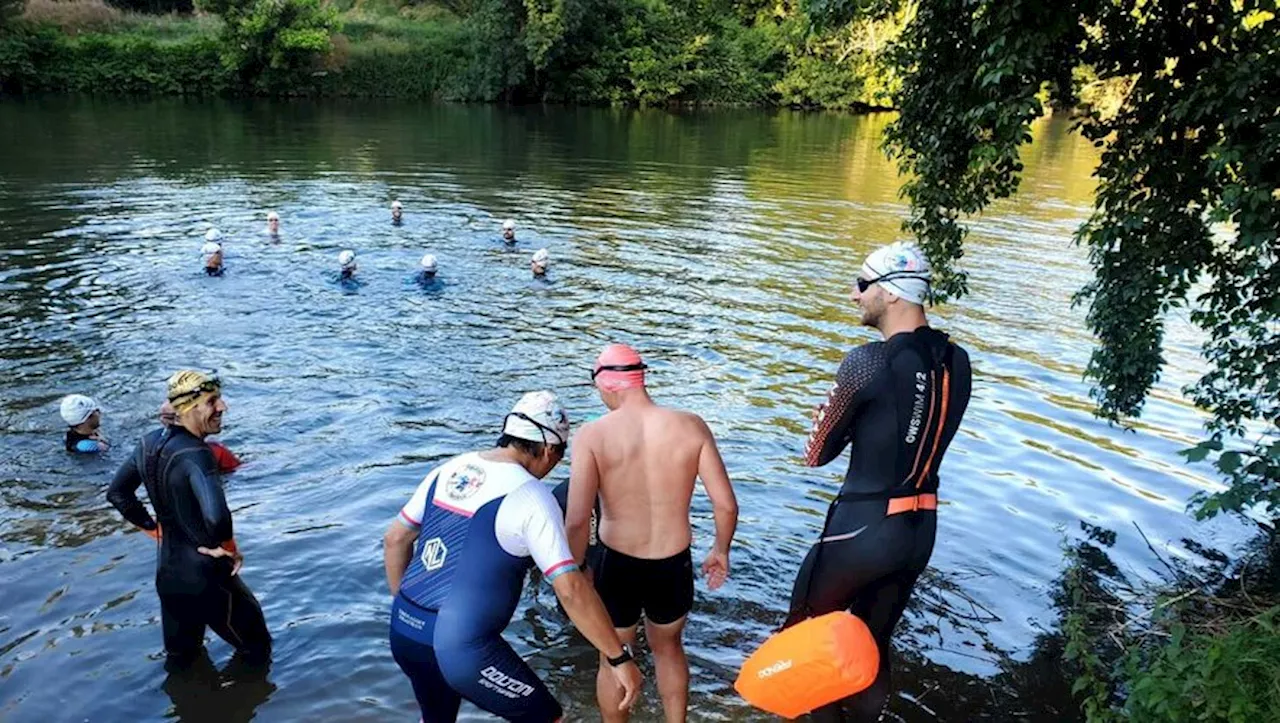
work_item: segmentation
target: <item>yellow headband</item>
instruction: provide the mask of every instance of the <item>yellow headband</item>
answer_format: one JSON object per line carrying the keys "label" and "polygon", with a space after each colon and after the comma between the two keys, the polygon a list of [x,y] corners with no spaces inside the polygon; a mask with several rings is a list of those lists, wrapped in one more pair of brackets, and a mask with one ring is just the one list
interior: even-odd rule
{"label": "yellow headband", "polygon": [[168,399],[175,411],[180,414],[192,409],[205,399],[208,395],[220,393],[220,381],[217,377],[193,370],[180,370],[171,376],[168,382]]}

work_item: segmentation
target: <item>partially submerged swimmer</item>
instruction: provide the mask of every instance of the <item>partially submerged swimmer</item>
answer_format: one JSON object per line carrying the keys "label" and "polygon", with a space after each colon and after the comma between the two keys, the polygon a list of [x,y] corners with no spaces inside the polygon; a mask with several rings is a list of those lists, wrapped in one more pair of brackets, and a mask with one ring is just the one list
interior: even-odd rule
{"label": "partially submerged swimmer", "polygon": [[339,253],[338,262],[340,266],[340,280],[354,280],[357,270],[356,256],[354,251],[347,249]]}
{"label": "partially submerged swimmer", "polygon": [[267,216],[267,222],[266,233],[270,236],[275,237],[279,236],[280,228],[280,219],[278,215],[275,211],[270,211]]}
{"label": "partially submerged swimmer", "polygon": [[101,410],[98,404],[90,397],[78,394],[72,394],[63,398],[60,405],[60,415],[68,427],[65,439],[65,447],[68,452],[93,454],[106,451],[109,446],[100,429],[101,419]]}
{"label": "partially submerged swimmer", "polygon": [[515,222],[512,220],[505,220],[502,225],[502,240],[510,245],[516,243],[515,226]]}
{"label": "partially submerged swimmer", "polygon": [[220,276],[223,272],[223,250],[220,242],[221,234],[216,228],[210,228],[205,235],[205,242],[201,248],[205,273],[211,276]]}
{"label": "partially submerged swimmer", "polygon": [[421,284],[429,283],[435,279],[438,269],[438,263],[437,258],[433,255],[428,253],[422,257],[420,264],[421,268],[417,279]]}
{"label": "partially submerged swimmer", "polygon": [[402,222],[402,203],[398,200],[394,200],[391,205],[391,213],[393,225],[400,225]]}
{"label": "partially submerged swimmer", "polygon": [[549,252],[545,247],[535,252],[531,260],[531,271],[535,277],[541,277],[545,276],[550,262]]}

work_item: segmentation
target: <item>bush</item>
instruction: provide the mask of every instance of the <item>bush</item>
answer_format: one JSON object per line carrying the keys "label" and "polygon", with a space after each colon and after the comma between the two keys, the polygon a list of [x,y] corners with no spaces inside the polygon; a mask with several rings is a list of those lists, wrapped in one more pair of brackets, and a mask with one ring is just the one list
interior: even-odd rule
{"label": "bush", "polygon": [[31,23],[55,26],[67,33],[76,33],[94,29],[104,29],[119,22],[122,17],[121,11],[99,0],[28,0],[22,18]]}
{"label": "bush", "polygon": [[292,94],[313,84],[312,74],[321,69],[322,56],[330,49],[331,36],[339,26],[336,10],[317,0],[202,0],[199,6],[221,16],[224,22],[220,56],[223,66],[236,75],[246,90]]}

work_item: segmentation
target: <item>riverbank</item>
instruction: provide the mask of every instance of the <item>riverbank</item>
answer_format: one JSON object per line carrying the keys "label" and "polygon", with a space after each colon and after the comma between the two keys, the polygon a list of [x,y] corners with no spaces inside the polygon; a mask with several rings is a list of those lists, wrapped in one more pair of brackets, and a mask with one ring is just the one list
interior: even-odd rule
{"label": "riverbank", "polygon": [[277,58],[248,74],[228,57],[224,21],[215,15],[188,14],[150,15],[120,11],[97,0],[30,0],[22,17],[0,36],[0,92],[16,95],[58,93],[122,95],[385,97],[473,102],[542,102],[593,105],[743,105],[867,110],[888,108],[894,81],[882,51],[898,30],[899,20],[861,21],[815,36],[807,34],[808,18],[800,11],[750,13],[640,0],[610,0],[592,3],[592,19],[542,21],[557,31],[551,39],[530,15],[513,19],[507,8],[475,7],[462,15],[439,5],[405,6],[362,4],[340,11],[327,45],[307,59]]}

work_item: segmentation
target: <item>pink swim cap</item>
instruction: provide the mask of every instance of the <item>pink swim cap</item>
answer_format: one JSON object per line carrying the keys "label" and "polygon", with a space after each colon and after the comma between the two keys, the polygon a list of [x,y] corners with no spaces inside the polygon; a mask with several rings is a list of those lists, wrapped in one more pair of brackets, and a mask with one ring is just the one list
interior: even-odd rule
{"label": "pink swim cap", "polygon": [[627,389],[643,387],[645,383],[645,371],[646,367],[637,351],[624,344],[611,344],[605,348],[597,358],[592,376],[597,387],[603,391],[616,392]]}

